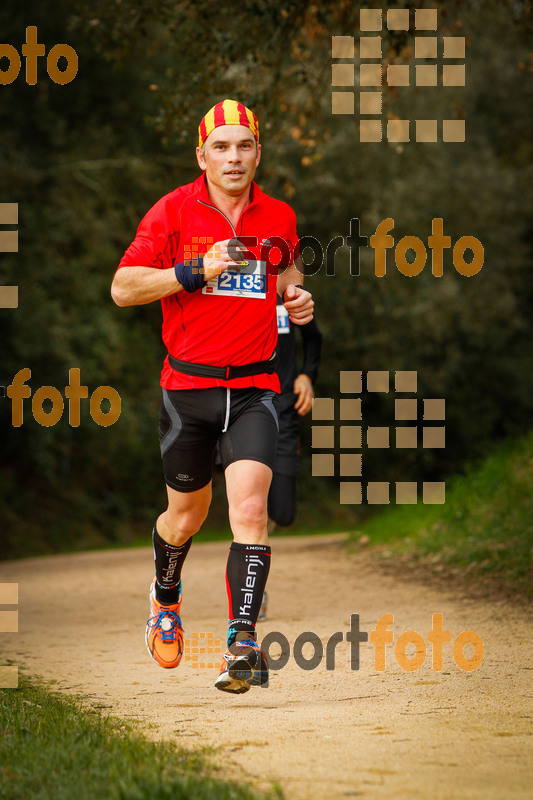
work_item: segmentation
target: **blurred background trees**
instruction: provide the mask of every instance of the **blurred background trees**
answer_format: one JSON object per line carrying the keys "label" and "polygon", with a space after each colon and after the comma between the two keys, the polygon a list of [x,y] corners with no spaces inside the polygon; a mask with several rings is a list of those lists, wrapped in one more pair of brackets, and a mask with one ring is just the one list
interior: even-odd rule
{"label": "blurred background trees", "polygon": [[[32,391],[45,384],[64,392],[70,367],[79,367],[90,394],[99,385],[112,385],[122,397],[122,414],[115,426],[100,428],[90,419],[87,400],[79,429],[68,425],[68,408],[54,428],[37,425],[26,399],[24,425],[12,428],[10,400],[0,400],[2,459],[0,466],[1,549],[4,555],[46,550],[130,540],[147,532],[165,497],[157,443],[158,379],[163,356],[160,305],[118,310],[108,295],[113,272],[142,215],[162,194],[198,176],[194,154],[198,122],[210,106],[224,97],[236,97],[257,111],[264,151],[257,180],[265,191],[290,203],[297,212],[300,236],[313,235],[325,247],[336,236],[348,237],[351,218],[360,218],[362,235],[371,236],[382,218],[393,217],[395,241],[412,234],[427,242],[433,218],[440,217],[453,243],[463,235],[477,236],[485,248],[485,267],[472,279],[458,275],[446,250],[443,278],[432,277],[429,263],[416,279],[399,274],[390,250],[386,278],[374,276],[372,253],[361,249],[361,275],[349,275],[349,249],[342,247],[335,258],[335,276],[322,269],[307,278],[325,340],[317,396],[337,397],[340,370],[418,370],[419,396],[447,398],[445,450],[369,451],[364,457],[368,479],[436,479],[457,470],[504,438],[530,428],[533,393],[531,287],[533,184],[531,121],[533,87],[531,3],[460,0],[387,4],[389,8],[437,7],[440,34],[466,36],[466,87],[384,89],[384,113],[390,118],[466,118],[466,143],[359,144],[358,116],[331,115],[331,35],[359,35],[359,8],[383,8],[381,3],[244,0],[239,4],[201,0],[195,4],[165,0],[44,0],[33,11],[8,2],[0,9],[2,40],[21,50],[27,25],[35,25],[47,51],[56,43],[68,43],[79,53],[79,73],[72,83],[59,87],[49,79],[41,58],[37,86],[26,85],[23,68],[14,83],[1,87],[1,202],[19,202],[19,254],[0,254],[0,283],[19,285],[19,309],[0,311],[2,342],[0,385],[7,386],[20,368],[30,366]],[[303,429],[300,524],[353,525],[368,507],[338,506],[338,479],[310,478],[310,422]],[[413,63],[412,34],[384,32],[383,63]],[[393,395],[365,397],[365,423],[394,424]],[[209,525],[226,526],[221,481]]]}

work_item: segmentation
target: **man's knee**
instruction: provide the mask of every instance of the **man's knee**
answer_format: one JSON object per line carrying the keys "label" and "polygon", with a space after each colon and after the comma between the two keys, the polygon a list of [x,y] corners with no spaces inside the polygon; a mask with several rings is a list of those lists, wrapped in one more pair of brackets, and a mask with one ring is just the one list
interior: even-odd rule
{"label": "man's knee", "polygon": [[193,535],[198,531],[205,520],[207,516],[207,509],[201,508],[194,508],[174,514],[172,518],[174,527],[178,528],[183,534]]}
{"label": "man's knee", "polygon": [[178,509],[169,507],[165,513],[160,517],[166,529],[170,543],[177,545],[183,544],[200,529],[207,516],[208,508],[202,505],[194,505],[184,509]]}
{"label": "man's knee", "polygon": [[254,494],[242,500],[231,508],[230,511],[232,518],[237,519],[240,524],[250,528],[261,527],[266,526],[267,516],[267,511],[265,499],[262,495]]}

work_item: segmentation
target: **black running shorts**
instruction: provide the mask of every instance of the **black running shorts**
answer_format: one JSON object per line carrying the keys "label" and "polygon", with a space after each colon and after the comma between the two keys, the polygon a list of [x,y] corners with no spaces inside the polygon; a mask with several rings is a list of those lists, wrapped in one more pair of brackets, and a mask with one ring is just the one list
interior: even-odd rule
{"label": "black running shorts", "polygon": [[251,460],[263,463],[273,470],[279,429],[278,410],[279,395],[269,390],[253,388],[231,389],[216,387],[207,389],[171,390],[162,389],[162,399],[159,422],[160,445],[166,484],[177,491],[192,492],[206,486],[211,480],[215,446],[220,441],[220,452],[223,468],[238,460]]}

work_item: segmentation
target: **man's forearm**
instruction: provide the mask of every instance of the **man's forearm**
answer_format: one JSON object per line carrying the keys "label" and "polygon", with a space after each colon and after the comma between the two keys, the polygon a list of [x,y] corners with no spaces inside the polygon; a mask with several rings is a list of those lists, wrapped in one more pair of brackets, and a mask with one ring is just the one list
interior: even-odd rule
{"label": "man's forearm", "polygon": [[115,303],[120,307],[146,304],[170,295],[182,289],[181,285],[177,280],[174,268],[160,270],[156,268],[139,266],[120,268],[115,274],[111,289],[111,294]]}
{"label": "man's forearm", "polygon": [[302,272],[300,272],[295,263],[293,263],[285,269],[283,273],[278,276],[277,281],[277,292],[283,299],[283,294],[286,288],[289,284],[296,285],[304,285],[304,276]]}

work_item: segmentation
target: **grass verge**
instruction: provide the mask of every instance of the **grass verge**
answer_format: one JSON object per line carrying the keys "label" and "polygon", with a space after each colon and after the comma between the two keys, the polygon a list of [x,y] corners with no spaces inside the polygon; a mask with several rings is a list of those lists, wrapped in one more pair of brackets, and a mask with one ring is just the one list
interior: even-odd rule
{"label": "grass verge", "polygon": [[215,776],[216,769],[201,752],[195,753],[179,749],[171,743],[153,743],[144,738],[131,723],[100,715],[83,707],[81,701],[58,695],[22,677],[20,688],[0,690],[0,797],[12,800],[72,800],[73,795],[78,800],[183,800],[250,800],[283,798],[278,788],[269,794],[260,794],[244,785],[229,782]]}
{"label": "grass verge", "polygon": [[531,597],[533,593],[531,577],[533,538],[533,432],[523,438],[501,446],[480,464],[470,467],[464,474],[447,481],[445,505],[409,505],[393,507],[369,520],[352,538],[359,539],[362,533],[368,536],[370,544],[387,544],[388,555],[407,554],[431,563],[438,573],[450,568],[458,568],[470,577],[487,576],[501,583],[513,593]]}

